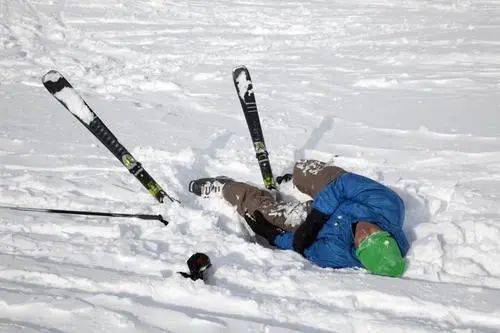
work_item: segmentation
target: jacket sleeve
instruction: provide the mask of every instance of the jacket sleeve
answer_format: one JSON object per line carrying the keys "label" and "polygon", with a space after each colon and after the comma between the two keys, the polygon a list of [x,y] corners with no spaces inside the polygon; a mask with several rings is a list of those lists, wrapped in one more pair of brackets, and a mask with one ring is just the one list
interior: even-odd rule
{"label": "jacket sleeve", "polygon": [[342,189],[341,196],[343,199],[339,206],[341,212],[349,215],[342,219],[350,224],[360,220],[363,220],[377,223],[379,227],[392,234],[395,238],[403,255],[406,254],[409,248],[409,244],[403,229],[405,210],[404,204],[400,197],[393,191],[387,187],[371,179],[358,175],[350,173],[338,178],[339,183],[332,183],[327,187],[334,186]]}
{"label": "jacket sleeve", "polygon": [[320,238],[304,252],[305,257],[316,264],[321,267],[343,268],[346,267],[360,267],[361,265],[351,254],[351,248],[344,248],[345,245],[339,244],[339,242],[329,238]]}
{"label": "jacket sleeve", "polygon": [[[333,239],[327,238],[322,238],[317,240],[308,248],[304,252],[305,258],[321,267],[331,267],[335,268],[350,267],[361,267],[361,265],[350,253],[350,249],[342,248],[338,242]],[[274,242],[277,247],[284,250],[293,250],[293,232],[287,232],[279,235],[275,238]]]}
{"label": "jacket sleeve", "polygon": [[315,196],[313,204],[313,208],[316,209],[322,213],[327,215],[331,215],[337,208],[341,202],[345,199],[344,192],[344,184],[343,179],[346,174],[344,174],[329,184],[320,192]]}
{"label": "jacket sleeve", "polygon": [[319,193],[314,200],[313,207],[326,214],[332,214],[342,203],[346,206],[344,210],[349,212],[356,218],[369,220],[376,216],[383,219],[394,227],[401,227],[404,216],[404,204],[397,194],[385,186],[371,179],[352,173],[346,173],[326,186],[324,190]]}
{"label": "jacket sleeve", "polygon": [[320,192],[317,195],[314,199],[313,207],[325,214],[333,214],[340,204],[347,200],[355,201],[359,201],[361,200],[356,200],[360,193],[375,187],[378,183],[368,178],[351,173],[346,173],[331,182]]}
{"label": "jacket sleeve", "polygon": [[282,233],[276,237],[275,236],[274,242],[275,246],[279,248],[279,249],[288,250],[293,250],[293,239],[294,233],[292,232],[284,232],[286,233]]}

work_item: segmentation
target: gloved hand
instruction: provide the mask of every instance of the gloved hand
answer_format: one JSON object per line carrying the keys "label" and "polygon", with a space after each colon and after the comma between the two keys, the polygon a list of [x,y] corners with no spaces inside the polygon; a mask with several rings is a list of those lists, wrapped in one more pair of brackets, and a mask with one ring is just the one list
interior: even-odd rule
{"label": "gloved hand", "polygon": [[284,232],[283,230],[275,226],[268,222],[260,212],[261,211],[255,211],[253,215],[246,213],[244,217],[246,222],[255,233],[265,238],[271,245],[275,245],[274,241],[276,237],[280,234]]}
{"label": "gloved hand", "polygon": [[303,254],[305,249],[312,245],[324,224],[328,220],[330,216],[322,213],[316,209],[312,209],[312,210],[308,215],[304,223],[302,223],[294,233],[293,243],[293,247],[296,252]]}

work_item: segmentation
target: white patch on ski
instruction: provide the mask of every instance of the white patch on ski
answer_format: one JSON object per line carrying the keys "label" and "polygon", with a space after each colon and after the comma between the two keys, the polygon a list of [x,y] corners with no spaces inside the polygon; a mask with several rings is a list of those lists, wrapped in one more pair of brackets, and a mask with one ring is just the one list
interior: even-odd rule
{"label": "white patch on ski", "polygon": [[85,103],[83,99],[79,96],[73,88],[68,87],[64,87],[63,89],[55,93],[54,95],[57,99],[61,101],[66,105],[67,109],[81,120],[88,125],[95,119],[95,115],[88,107]]}
{"label": "white patch on ski", "polygon": [[252,83],[248,78],[245,71],[243,69],[236,79],[236,81],[238,88],[238,92],[240,97],[244,102],[245,100],[245,94],[248,92],[249,95],[253,94],[253,90],[249,90],[249,87]]}
{"label": "white patch on ski", "polygon": [[50,81],[51,82],[55,82],[60,81],[58,80],[62,78],[62,75],[58,72],[54,70],[51,70],[43,76],[43,83]]}

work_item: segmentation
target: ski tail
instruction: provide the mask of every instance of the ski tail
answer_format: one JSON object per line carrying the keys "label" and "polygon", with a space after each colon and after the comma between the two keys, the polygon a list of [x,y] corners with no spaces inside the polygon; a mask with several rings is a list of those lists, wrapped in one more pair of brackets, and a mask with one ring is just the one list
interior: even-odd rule
{"label": "ski tail", "polygon": [[273,176],[269,158],[269,154],[265,143],[255,98],[253,88],[253,84],[248,69],[244,66],[239,66],[233,69],[233,80],[239,100],[241,104],[243,111],[249,130],[256,156],[261,172],[265,187],[269,189],[277,189],[277,185]]}
{"label": "ski tail", "polygon": [[43,76],[42,81],[47,90],[84,126],[102,143],[106,146],[111,153],[126,167],[155,198],[158,202],[162,203],[166,197],[172,202],[180,202],[166,193],[161,187],[149,174],[142,166],[119,141],[70,84],[59,72],[52,70]]}

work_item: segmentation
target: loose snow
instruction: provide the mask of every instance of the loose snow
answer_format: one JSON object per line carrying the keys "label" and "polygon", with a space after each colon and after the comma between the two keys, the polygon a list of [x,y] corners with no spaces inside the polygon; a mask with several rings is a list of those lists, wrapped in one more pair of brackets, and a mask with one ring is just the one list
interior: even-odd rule
{"label": "loose snow", "polygon": [[85,123],[88,125],[95,119],[95,115],[89,108],[85,103],[81,97],[73,88],[65,87],[53,95],[65,104],[69,111],[75,115]]}
{"label": "loose snow", "polygon": [[[31,207],[161,214],[172,223],[166,227],[156,221],[57,215],[0,210],[0,332],[500,332],[500,77],[500,3],[496,0],[386,0],[382,1],[310,0],[269,1],[106,0],[0,0],[0,204]],[[371,275],[362,270],[319,268],[292,251],[278,251],[260,243],[242,224],[237,212],[221,200],[203,200],[188,193],[187,183],[194,178],[220,174],[262,186],[259,169],[231,77],[231,68],[244,63],[252,74],[273,170],[277,176],[290,171],[298,158],[318,158],[385,183],[402,196],[407,208],[405,228],[411,243],[406,274],[400,280]],[[181,199],[183,205],[159,204],[88,131],[70,117],[40,83],[40,77],[51,68],[62,72],[114,133],[165,190]],[[195,252],[207,252],[214,266],[207,283],[183,279],[177,272],[187,270],[185,262]],[[67,88],[58,96],[88,122],[92,119],[83,103]],[[289,197],[295,196],[292,188],[284,188]]]}
{"label": "loose snow", "polygon": [[59,81],[62,77],[62,76],[59,72],[52,70],[48,72],[42,77],[42,81],[45,83],[46,82],[55,82]]}
{"label": "loose snow", "polygon": [[236,83],[238,87],[238,91],[239,95],[242,100],[245,100],[245,96],[247,93],[252,94],[254,90],[249,90],[249,86],[251,85],[251,80],[250,82],[248,78],[245,71],[241,71],[237,78],[236,79]]}

